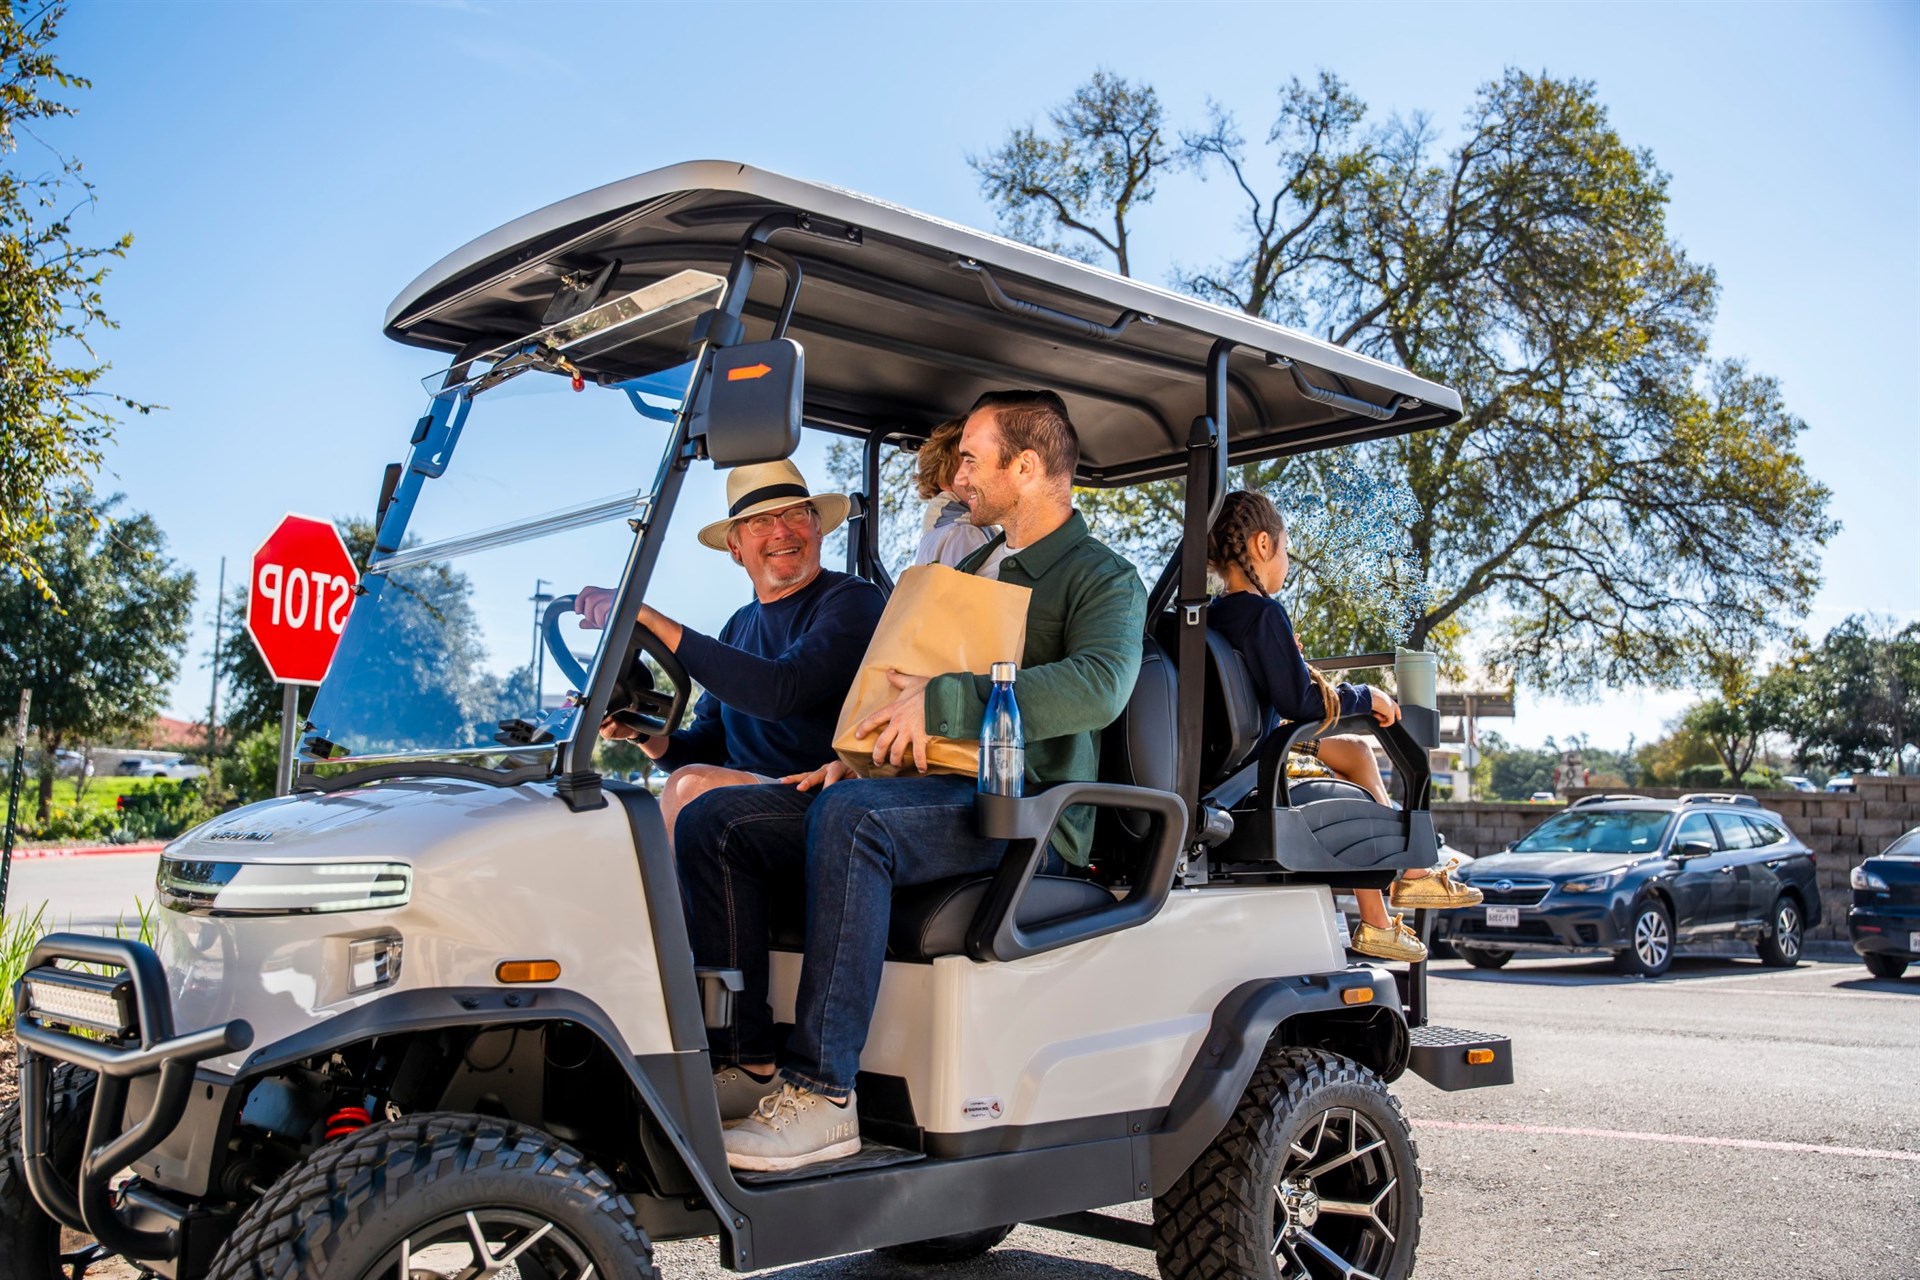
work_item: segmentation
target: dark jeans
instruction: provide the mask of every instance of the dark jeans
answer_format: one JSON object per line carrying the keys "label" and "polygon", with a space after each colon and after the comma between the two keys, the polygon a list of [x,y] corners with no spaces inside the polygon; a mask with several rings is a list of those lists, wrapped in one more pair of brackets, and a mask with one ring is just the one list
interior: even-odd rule
{"label": "dark jeans", "polygon": [[843,781],[821,792],[801,793],[786,785],[728,787],[709,791],[688,805],[677,818],[675,840],[696,965],[741,968],[746,983],[731,1032],[716,1037],[716,1055],[733,1062],[772,1062],[777,1050],[768,999],[768,903],[778,894],[805,894],[806,940],[793,1034],[780,1061],[790,1080],[817,1091],[841,1097],[853,1088],[884,966],[893,888],[996,869],[1008,844],[974,835],[974,782],[970,777],[939,776]]}

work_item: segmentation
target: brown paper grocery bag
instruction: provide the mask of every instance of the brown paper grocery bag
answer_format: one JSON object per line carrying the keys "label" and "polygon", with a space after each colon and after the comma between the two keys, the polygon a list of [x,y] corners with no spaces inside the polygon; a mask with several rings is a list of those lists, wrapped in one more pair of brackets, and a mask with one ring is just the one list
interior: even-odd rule
{"label": "brown paper grocery bag", "polygon": [[[994,661],[1023,661],[1029,588],[960,572],[942,564],[911,566],[900,575],[839,714],[833,745],[840,758],[864,778],[917,772],[910,759],[903,769],[875,766],[871,754],[877,734],[857,738],[854,727],[899,696],[887,678],[889,669],[926,677],[961,671],[987,675]],[[977,772],[978,739],[930,736],[928,747],[929,771],[973,775]]]}

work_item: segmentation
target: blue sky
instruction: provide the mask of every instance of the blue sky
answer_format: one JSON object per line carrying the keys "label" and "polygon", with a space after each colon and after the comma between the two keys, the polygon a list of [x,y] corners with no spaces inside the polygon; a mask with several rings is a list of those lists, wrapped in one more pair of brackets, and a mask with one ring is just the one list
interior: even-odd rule
{"label": "blue sky", "polygon": [[[201,623],[173,700],[176,715],[205,715],[213,577],[223,554],[233,575],[283,510],[339,515],[370,510],[382,464],[399,456],[434,360],[381,338],[380,318],[398,288],[447,251],[517,215],[605,182],[691,157],[732,158],[857,189],[964,222],[991,225],[964,159],[1045,110],[1099,65],[1156,84],[1175,121],[1198,121],[1210,96],[1262,131],[1281,82],[1329,67],[1380,115],[1426,110],[1443,126],[1459,120],[1476,87],[1508,65],[1594,80],[1617,128],[1673,174],[1670,226],[1691,254],[1717,268],[1724,289],[1714,346],[1780,378],[1791,406],[1812,425],[1803,449],[1846,529],[1826,548],[1826,581],[1805,624],[1817,634],[1852,611],[1920,618],[1920,571],[1911,524],[1920,499],[1920,319],[1920,5],[810,5],[648,6],[434,2],[379,4],[104,3],[79,0],[59,42],[64,66],[95,81],[77,117],[42,134],[84,162],[101,200],[77,221],[83,237],[133,231],[136,247],[110,280],[106,300],[122,328],[101,341],[117,389],[169,408],[124,424],[103,482],[158,518],[180,560],[202,574]],[[1224,185],[1173,182],[1140,228],[1136,273],[1159,281],[1172,265],[1205,262],[1228,248],[1235,210]],[[1523,694],[1517,740],[1586,730],[1602,746],[1655,735],[1685,696],[1629,689],[1578,708]],[[745,595],[692,545],[689,518],[658,597],[696,625],[715,626]],[[569,459],[557,450],[548,473],[524,481],[567,500]],[[693,485],[689,502],[714,501],[711,485]]]}

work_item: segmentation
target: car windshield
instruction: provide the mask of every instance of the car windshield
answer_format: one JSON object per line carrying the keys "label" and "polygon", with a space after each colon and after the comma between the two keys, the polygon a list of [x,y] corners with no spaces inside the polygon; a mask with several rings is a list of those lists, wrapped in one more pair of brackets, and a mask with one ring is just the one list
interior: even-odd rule
{"label": "car windshield", "polygon": [[[428,440],[427,474],[407,476],[393,510],[405,521],[399,547],[369,556],[375,533],[371,522],[348,521],[344,530],[356,563],[367,566],[331,666],[310,710],[302,754],[310,760],[462,756],[485,768],[539,763],[576,731],[571,696],[598,658],[602,632],[582,630],[565,610],[566,599],[582,585],[620,583],[655,490],[655,474],[692,368],[687,365],[609,387],[540,371],[478,387],[476,378],[436,397],[415,435]],[[542,618],[553,611],[551,641],[543,635]]]}
{"label": "car windshield", "polygon": [[1653,852],[1657,849],[1670,815],[1662,810],[1573,810],[1554,816],[1512,847],[1512,853],[1610,853],[1627,855]]}
{"label": "car windshield", "polygon": [[1920,858],[1920,827],[1906,833],[1897,839],[1885,850],[1881,856],[1912,858]]}

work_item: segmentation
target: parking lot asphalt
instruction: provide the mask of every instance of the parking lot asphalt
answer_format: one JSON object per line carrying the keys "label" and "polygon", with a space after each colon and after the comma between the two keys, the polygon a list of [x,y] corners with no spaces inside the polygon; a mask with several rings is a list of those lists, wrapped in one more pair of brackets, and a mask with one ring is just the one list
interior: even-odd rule
{"label": "parking lot asphalt", "polygon": [[[1432,967],[1431,1000],[1435,1022],[1506,1034],[1514,1038],[1515,1084],[1448,1095],[1409,1075],[1393,1085],[1413,1123],[1424,1175],[1426,1204],[1417,1276],[1469,1280],[1544,1277],[1590,1280],[1781,1275],[1836,1280],[1920,1280],[1920,973],[1898,982],[1875,981],[1858,962],[1813,962],[1791,970],[1764,969],[1753,959],[1682,956],[1662,980],[1623,978],[1602,958],[1517,959],[1498,972],[1443,961]],[[925,1272],[865,1254],[771,1271],[786,1280],[872,1280],[922,1274],[948,1280],[1085,1280],[1157,1274],[1151,1255],[1023,1226],[980,1261]],[[50,923],[105,926],[152,894],[152,854],[17,863],[10,903],[50,902]],[[713,1242],[660,1245],[661,1272],[669,1280],[722,1276]],[[1114,1211],[1142,1219],[1143,1202]]]}

